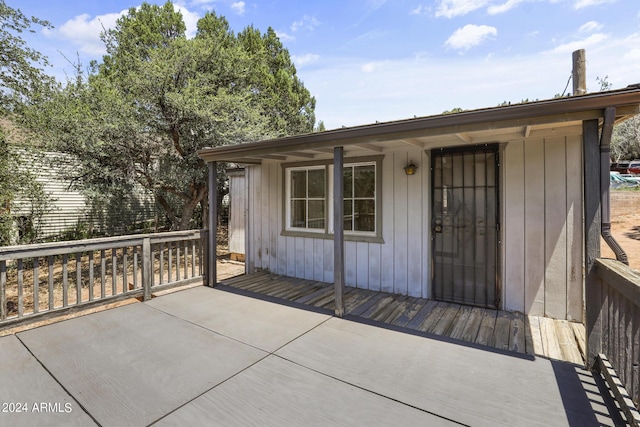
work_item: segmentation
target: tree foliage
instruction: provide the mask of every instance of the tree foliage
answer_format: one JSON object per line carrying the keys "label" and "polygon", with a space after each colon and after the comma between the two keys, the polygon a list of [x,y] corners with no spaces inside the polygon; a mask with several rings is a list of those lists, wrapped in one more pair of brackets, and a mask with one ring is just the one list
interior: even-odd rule
{"label": "tree foliage", "polygon": [[640,159],[640,116],[634,116],[634,117],[618,124],[614,128],[614,130],[611,145],[611,153],[612,161],[617,162],[623,160],[627,160]]}
{"label": "tree foliage", "polygon": [[168,2],[162,6],[145,4],[120,18],[115,28],[102,34],[108,52],[100,64],[94,63],[89,77],[80,76],[52,95],[50,99],[30,111],[26,121],[33,127],[43,129],[55,149],[70,153],[80,159],[82,166],[72,173],[79,186],[98,188],[135,182],[152,191],[173,229],[184,229],[194,225],[192,219],[205,200],[207,193],[206,167],[196,154],[199,149],[298,133],[313,131],[315,101],[298,78],[288,53],[271,28],[264,34],[250,26],[236,36],[224,17],[209,12],[199,21],[196,37],[187,39],[181,14]]}
{"label": "tree foliage", "polygon": [[42,224],[42,218],[50,209],[51,197],[45,193],[43,186],[21,161],[21,157],[8,143],[6,130],[0,127],[0,246],[22,243],[33,243],[39,238]]}
{"label": "tree foliage", "polygon": [[0,109],[5,113],[15,107],[15,102],[25,102],[38,97],[48,85],[52,84],[53,80],[44,73],[43,67],[48,65],[47,58],[40,53],[28,47],[21,36],[24,31],[33,32],[32,25],[38,25],[48,29],[52,26],[48,22],[34,17],[29,18],[18,9],[11,8],[4,0],[0,0]]}
{"label": "tree foliage", "polygon": [[9,145],[10,131],[6,124],[21,104],[34,102],[40,99],[54,81],[43,73],[43,69],[48,63],[42,54],[28,47],[21,36],[26,31],[33,32],[32,25],[38,25],[46,28],[51,26],[48,22],[34,17],[28,18],[18,9],[11,8],[4,0],[0,0],[0,113],[4,118],[0,125],[0,245],[15,243],[30,243],[37,239],[41,223],[40,220],[48,209],[50,198],[44,191],[42,185],[36,181],[35,177],[28,169],[29,164],[24,164],[24,156],[19,156],[15,149]]}

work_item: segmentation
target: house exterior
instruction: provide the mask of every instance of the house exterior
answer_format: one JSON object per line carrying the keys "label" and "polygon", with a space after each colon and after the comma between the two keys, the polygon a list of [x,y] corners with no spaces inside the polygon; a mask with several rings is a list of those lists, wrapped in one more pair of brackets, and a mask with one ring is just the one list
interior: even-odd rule
{"label": "house exterior", "polygon": [[[244,164],[247,190],[246,239],[246,273],[263,270],[294,277],[336,283],[336,293],[344,284],[361,288],[512,311],[574,321],[585,321],[585,280],[594,243],[585,236],[595,215],[591,201],[600,196],[600,187],[590,185],[601,173],[591,154],[599,151],[601,128],[640,112],[640,89],[631,87],[621,90],[347,128],[252,143],[204,149],[199,154],[212,168],[219,160]],[[341,301],[336,297],[336,312]]]}
{"label": "house exterior", "polygon": [[[43,239],[77,235],[83,231],[95,231],[105,233],[121,234],[130,230],[136,224],[155,220],[155,202],[152,194],[139,186],[132,188],[131,192],[108,195],[96,195],[89,197],[73,187],[71,182],[62,178],[66,170],[77,164],[74,159],[62,153],[13,146],[21,161],[21,165],[35,176],[36,181],[42,184],[44,190],[51,198],[50,204],[37,225],[40,229],[39,237]],[[28,208],[22,206],[18,199],[18,209],[13,213],[17,221],[30,222],[34,220],[30,215]]]}

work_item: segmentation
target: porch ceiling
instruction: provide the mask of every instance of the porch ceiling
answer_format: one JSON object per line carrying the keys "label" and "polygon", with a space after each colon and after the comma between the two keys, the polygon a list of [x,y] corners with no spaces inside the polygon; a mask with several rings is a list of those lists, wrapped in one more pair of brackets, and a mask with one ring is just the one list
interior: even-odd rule
{"label": "porch ceiling", "polygon": [[248,143],[204,149],[199,152],[200,157],[206,161],[224,161],[259,165],[264,160],[297,161],[326,158],[331,155],[335,146],[343,146],[345,156],[369,155],[385,151],[404,149],[409,146],[425,149],[440,147],[502,142],[560,135],[581,135],[583,120],[602,119],[604,107],[616,106],[616,120],[622,120],[640,112],[640,89],[632,87],[626,89],[568,98],[563,98],[483,109],[453,114],[432,116],[332,130],[322,132]]}

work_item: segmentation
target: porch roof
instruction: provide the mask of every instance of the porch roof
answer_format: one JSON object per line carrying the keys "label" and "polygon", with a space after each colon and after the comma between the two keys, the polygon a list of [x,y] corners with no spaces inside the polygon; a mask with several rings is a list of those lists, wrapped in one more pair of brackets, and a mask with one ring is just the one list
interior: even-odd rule
{"label": "porch roof", "polygon": [[370,155],[395,147],[410,146],[425,149],[459,145],[504,142],[526,138],[576,134],[582,134],[582,121],[602,118],[606,107],[616,107],[616,121],[623,120],[640,112],[640,85],[633,85],[624,89],[590,94],[581,96],[562,98],[467,111],[453,114],[445,114],[338,129],[255,142],[203,149],[197,153],[206,162],[223,161],[252,164],[260,163],[266,159],[286,161],[303,160],[326,157],[336,145],[345,147],[345,156]]}
{"label": "porch roof", "polygon": [[613,425],[621,419],[601,395],[601,380],[578,366],[427,338],[339,318],[326,313],[303,310],[200,286],[171,294],[0,338],[0,355],[5,364],[0,373],[0,392],[5,403],[14,403],[0,418],[5,425],[176,425],[303,425],[392,425],[401,422],[411,425]]}

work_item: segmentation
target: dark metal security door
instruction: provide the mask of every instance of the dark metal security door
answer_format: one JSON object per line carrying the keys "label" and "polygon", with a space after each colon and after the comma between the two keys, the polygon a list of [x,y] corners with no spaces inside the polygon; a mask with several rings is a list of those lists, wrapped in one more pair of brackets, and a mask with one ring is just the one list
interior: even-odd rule
{"label": "dark metal security door", "polygon": [[432,151],[432,263],[434,299],[493,308],[499,307],[498,254],[499,211],[498,182],[498,147],[493,145],[469,149],[442,149]]}

